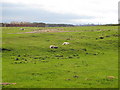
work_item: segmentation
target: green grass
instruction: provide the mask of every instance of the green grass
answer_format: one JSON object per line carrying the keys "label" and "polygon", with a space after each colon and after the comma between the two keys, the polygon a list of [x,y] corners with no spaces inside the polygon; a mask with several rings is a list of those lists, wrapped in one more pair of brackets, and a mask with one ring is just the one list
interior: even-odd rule
{"label": "green grass", "polygon": [[[3,59],[2,57],[2,67],[3,71],[2,75],[3,79],[3,82],[16,83],[16,85],[3,85],[3,88],[117,88],[118,86],[118,33],[117,26],[85,26],[83,27],[54,27],[55,29],[57,28],[61,28],[66,31],[76,31],[74,32],[52,32],[34,33],[30,33],[14,34],[16,33],[25,32],[29,32],[34,30],[51,29],[53,28],[33,27],[25,27],[25,30],[21,31],[19,27],[3,27],[2,34],[3,32],[2,38],[3,42],[2,43],[2,48],[9,49],[2,52]],[[49,46],[54,44],[56,45],[60,48],[56,49],[50,49]],[[66,41],[71,43],[69,44],[71,45],[62,45],[62,43]],[[107,76],[113,76],[116,78],[112,79],[108,79]],[[101,35],[105,39],[100,39]],[[10,51],[7,50],[12,50]]]}

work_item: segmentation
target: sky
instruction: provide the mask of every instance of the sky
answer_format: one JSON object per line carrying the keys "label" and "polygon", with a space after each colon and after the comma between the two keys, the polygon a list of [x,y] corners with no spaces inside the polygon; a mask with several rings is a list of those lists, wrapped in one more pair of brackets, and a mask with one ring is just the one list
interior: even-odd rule
{"label": "sky", "polygon": [[0,0],[0,7],[2,7],[2,14],[0,18],[0,20],[2,16],[2,22],[20,21],[33,22],[42,22],[46,23],[63,24],[89,24],[117,24],[118,22],[118,4],[119,0]]}

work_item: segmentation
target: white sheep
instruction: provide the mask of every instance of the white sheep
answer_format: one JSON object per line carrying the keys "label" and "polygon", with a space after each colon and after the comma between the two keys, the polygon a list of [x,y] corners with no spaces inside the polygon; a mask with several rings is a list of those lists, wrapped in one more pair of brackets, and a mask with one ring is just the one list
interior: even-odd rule
{"label": "white sheep", "polygon": [[24,28],[20,28],[20,30],[26,30]]}
{"label": "white sheep", "polygon": [[55,45],[50,45],[50,48],[54,48]]}
{"label": "white sheep", "polygon": [[50,48],[54,48],[57,49],[58,47],[54,45],[50,45]]}
{"label": "white sheep", "polygon": [[61,45],[69,45],[71,43],[67,42],[65,42]]}

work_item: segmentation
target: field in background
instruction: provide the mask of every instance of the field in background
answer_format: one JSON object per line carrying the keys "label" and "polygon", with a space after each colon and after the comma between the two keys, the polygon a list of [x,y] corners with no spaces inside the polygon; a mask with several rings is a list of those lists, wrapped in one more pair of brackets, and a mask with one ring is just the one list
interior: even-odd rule
{"label": "field in background", "polygon": [[[3,88],[117,88],[118,86],[118,37],[119,37],[117,28],[119,27],[115,26],[85,26],[83,27],[56,27],[52,28],[44,27],[22,27],[26,29],[24,30],[20,30],[21,27],[3,27],[2,33],[2,46],[3,44],[2,51],[2,65],[3,73],[2,71],[3,82],[13,83],[17,83],[14,85],[3,85]],[[49,46],[51,45],[55,45],[59,47],[58,49],[50,49]],[[63,42],[68,42],[71,44],[69,45],[62,45]],[[42,31],[45,30],[45,32]],[[112,78],[109,77],[112,76]]]}

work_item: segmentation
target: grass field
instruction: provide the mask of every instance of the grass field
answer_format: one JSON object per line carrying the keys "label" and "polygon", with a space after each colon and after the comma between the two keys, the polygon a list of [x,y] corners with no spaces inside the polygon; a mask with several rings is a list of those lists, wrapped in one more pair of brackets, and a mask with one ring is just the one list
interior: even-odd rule
{"label": "grass field", "polygon": [[[25,27],[24,26],[25,30],[20,30],[20,27],[3,27],[2,34],[2,63],[2,67],[3,73],[2,71],[3,84],[4,82],[13,83],[17,83],[14,85],[3,85],[3,88],[117,88],[118,86],[118,31],[118,27],[116,26],[85,26],[83,27],[56,27],[52,28],[44,27]],[[59,47],[58,49],[50,49],[49,46],[51,45],[55,45]],[[62,45],[63,42],[68,42],[71,44],[67,45]],[[46,32],[40,32],[40,30],[49,30]],[[35,33],[28,33],[30,32],[37,32]],[[56,30],[60,31],[62,32],[57,32]]]}

